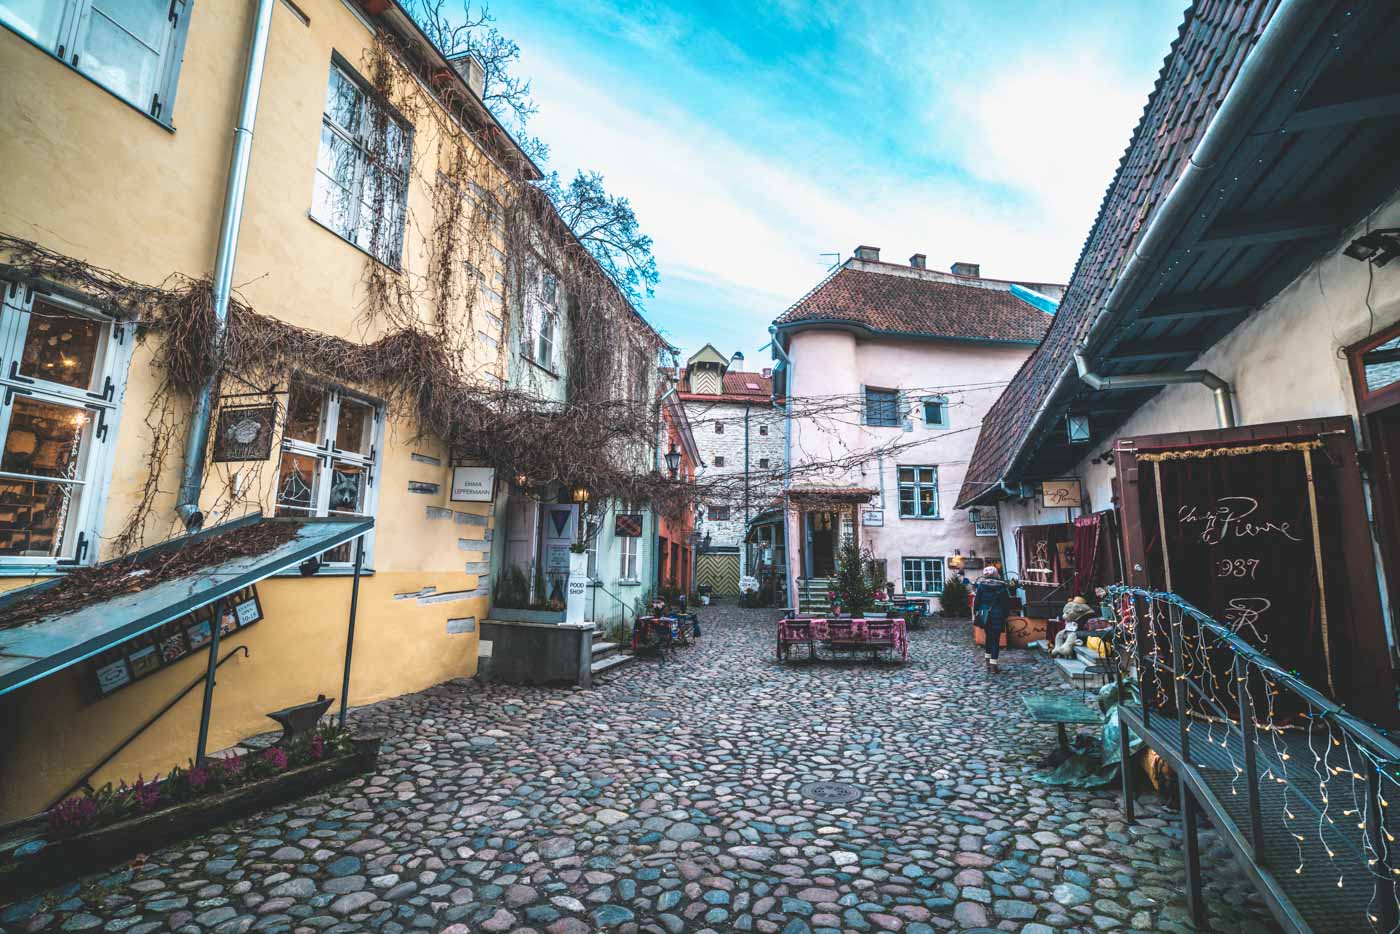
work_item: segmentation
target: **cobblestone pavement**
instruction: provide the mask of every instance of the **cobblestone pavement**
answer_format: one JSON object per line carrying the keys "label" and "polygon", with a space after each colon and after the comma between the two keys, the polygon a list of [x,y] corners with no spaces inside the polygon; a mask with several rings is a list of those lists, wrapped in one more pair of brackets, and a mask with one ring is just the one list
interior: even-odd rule
{"label": "cobblestone pavement", "polygon": [[[1053,731],[1025,722],[1017,693],[1060,683],[1045,658],[1012,651],[999,678],[988,679],[962,625],[913,633],[908,665],[777,665],[772,659],[773,612],[714,607],[703,611],[704,639],[673,662],[641,661],[589,691],[530,689],[458,681],[362,709],[354,719],[387,737],[379,773],[154,854],[139,867],[101,875],[0,912],[9,929],[62,931],[431,930],[579,934],[593,930],[814,932],[901,931],[914,934],[987,925],[1029,934],[1057,931],[1186,931],[1179,823],[1158,801],[1147,800],[1138,824],[1124,826],[1112,794],[1052,793],[1028,781],[1028,766],[1053,745]],[[1206,836],[1208,898],[1213,925],[1220,931],[1274,930],[1259,900],[1210,834]],[[846,806],[821,804],[802,795],[804,782],[854,782],[863,796]]]}

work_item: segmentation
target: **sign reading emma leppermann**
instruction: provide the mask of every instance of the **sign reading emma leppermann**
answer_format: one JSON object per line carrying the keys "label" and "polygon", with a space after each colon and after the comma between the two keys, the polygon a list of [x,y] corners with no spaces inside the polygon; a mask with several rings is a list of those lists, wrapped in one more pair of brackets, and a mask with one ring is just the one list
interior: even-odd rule
{"label": "sign reading emma leppermann", "polygon": [[276,405],[269,403],[254,405],[222,406],[219,413],[213,448],[213,461],[218,462],[259,461],[268,459],[271,450],[276,412]]}
{"label": "sign reading emma leppermann", "polygon": [[207,606],[102,652],[93,659],[92,669],[98,694],[104,696],[178,661],[208,645],[212,638],[213,625],[220,625],[221,639],[238,630],[253,625],[264,617],[255,584],[251,585],[218,602],[218,620],[214,618],[214,606]]}
{"label": "sign reading emma leppermann", "polygon": [[455,466],[452,470],[452,478],[450,502],[491,502],[494,496],[496,470],[490,467],[474,466]]}
{"label": "sign reading emma leppermann", "polygon": [[621,513],[616,516],[614,534],[619,537],[641,537],[643,522],[641,514],[633,513]]}

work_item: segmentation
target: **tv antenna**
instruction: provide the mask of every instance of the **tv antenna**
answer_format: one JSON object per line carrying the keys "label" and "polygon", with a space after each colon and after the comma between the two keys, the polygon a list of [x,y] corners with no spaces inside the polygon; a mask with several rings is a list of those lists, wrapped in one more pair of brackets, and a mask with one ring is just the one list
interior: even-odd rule
{"label": "tv antenna", "polygon": [[818,257],[824,260],[829,257],[835,257],[834,261],[828,264],[828,272],[832,271],[841,264],[841,254],[837,252],[820,253]]}

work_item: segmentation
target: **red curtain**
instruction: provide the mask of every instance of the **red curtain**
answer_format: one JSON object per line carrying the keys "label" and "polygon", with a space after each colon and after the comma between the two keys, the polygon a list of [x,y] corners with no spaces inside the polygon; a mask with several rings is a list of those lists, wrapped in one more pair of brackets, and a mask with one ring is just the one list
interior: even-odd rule
{"label": "red curtain", "polygon": [[1097,514],[1076,518],[1074,525],[1075,572],[1071,582],[1072,596],[1081,595],[1096,603],[1091,592],[1093,587],[1098,583],[1095,572],[1100,559],[1100,545],[1102,538],[1102,526],[1101,517]]}

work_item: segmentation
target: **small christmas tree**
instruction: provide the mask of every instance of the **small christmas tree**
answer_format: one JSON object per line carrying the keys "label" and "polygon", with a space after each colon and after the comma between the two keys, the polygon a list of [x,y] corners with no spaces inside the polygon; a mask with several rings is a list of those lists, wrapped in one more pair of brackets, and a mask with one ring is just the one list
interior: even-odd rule
{"label": "small christmas tree", "polygon": [[832,586],[833,603],[840,606],[842,612],[858,618],[863,616],[866,610],[873,605],[874,599],[873,589],[865,573],[868,558],[851,538],[843,543],[839,554],[837,573]]}

